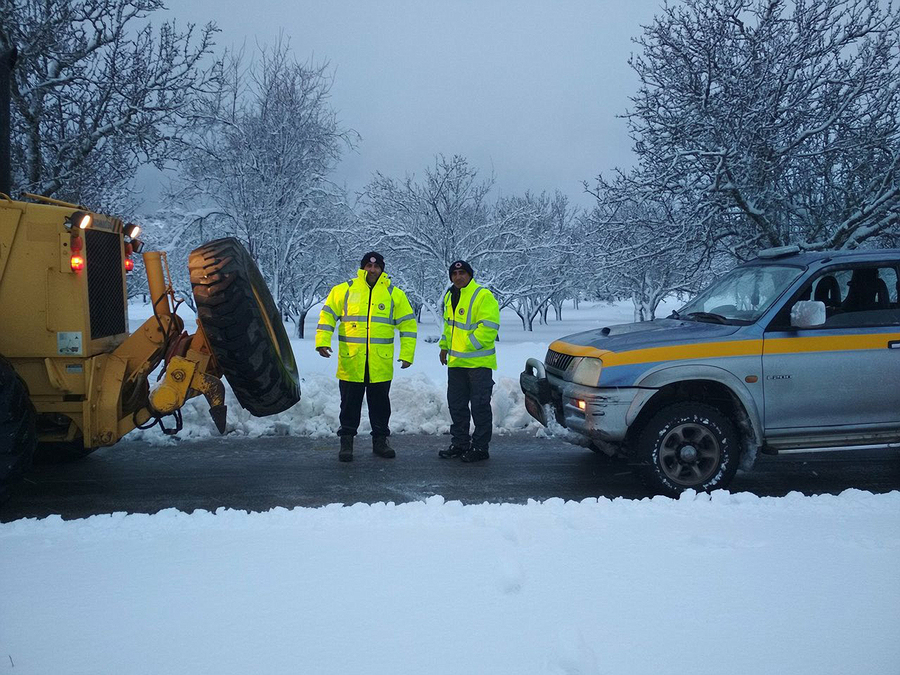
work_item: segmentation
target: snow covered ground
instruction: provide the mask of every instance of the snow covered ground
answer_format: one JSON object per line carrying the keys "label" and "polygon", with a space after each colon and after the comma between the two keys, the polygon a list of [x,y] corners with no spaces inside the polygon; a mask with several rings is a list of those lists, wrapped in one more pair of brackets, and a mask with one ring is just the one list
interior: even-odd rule
{"label": "snow covered ground", "polygon": [[77,521],[23,520],[0,526],[0,671],[21,674],[337,674],[458,673],[643,674],[896,674],[900,668],[900,492],[881,495],[850,491],[838,496],[767,498],[723,493],[670,499],[463,505],[433,497],[425,502],[283,509],[254,514],[232,511],[99,516]]}
{"label": "snow covered ground", "polygon": [[[252,513],[231,511],[94,516],[83,520],[29,519],[0,525],[0,671],[21,674],[102,674],[393,673],[706,674],[900,673],[900,492],[878,495],[852,490],[836,496],[761,498],[746,494],[683,495],[681,499],[549,501],[524,505],[445,503],[441,497],[405,504],[357,504]],[[233,398],[230,410],[233,442],[259,434],[333,434],[337,401],[332,362],[315,356],[311,340],[294,342],[305,380],[303,402],[274,421],[242,417]],[[527,428],[514,380],[528,355],[541,356],[551,339],[599,323],[629,320],[628,307],[593,307],[526,337],[506,315],[495,409],[499,430]],[[394,431],[441,431],[448,425],[436,345],[422,342],[415,366],[394,379]],[[212,431],[200,407],[185,420],[189,438]]]}

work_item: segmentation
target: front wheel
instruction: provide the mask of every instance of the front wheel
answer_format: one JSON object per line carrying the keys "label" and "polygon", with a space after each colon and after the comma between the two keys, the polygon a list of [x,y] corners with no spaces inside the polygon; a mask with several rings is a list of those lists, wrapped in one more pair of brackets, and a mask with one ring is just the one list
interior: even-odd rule
{"label": "front wheel", "polygon": [[738,435],[731,421],[717,408],[694,400],[667,406],[658,411],[645,425],[638,438],[637,455],[644,467],[644,477],[650,488],[670,496],[676,496],[685,490],[709,491],[726,487],[735,475],[739,461]]}

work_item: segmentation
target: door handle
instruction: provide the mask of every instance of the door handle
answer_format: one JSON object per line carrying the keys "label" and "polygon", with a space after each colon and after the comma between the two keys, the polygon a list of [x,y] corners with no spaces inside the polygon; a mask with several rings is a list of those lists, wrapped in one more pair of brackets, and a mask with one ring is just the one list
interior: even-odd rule
{"label": "door handle", "polygon": [[887,346],[888,349],[900,349],[900,340],[890,340],[892,341],[888,341]]}

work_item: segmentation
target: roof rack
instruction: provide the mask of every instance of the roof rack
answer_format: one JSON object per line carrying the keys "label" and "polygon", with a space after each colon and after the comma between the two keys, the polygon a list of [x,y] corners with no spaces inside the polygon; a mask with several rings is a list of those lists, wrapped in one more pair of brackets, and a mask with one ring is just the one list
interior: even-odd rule
{"label": "roof rack", "polygon": [[786,246],[783,246],[765,249],[758,252],[758,258],[776,258],[798,253],[801,251],[799,245],[790,245]]}

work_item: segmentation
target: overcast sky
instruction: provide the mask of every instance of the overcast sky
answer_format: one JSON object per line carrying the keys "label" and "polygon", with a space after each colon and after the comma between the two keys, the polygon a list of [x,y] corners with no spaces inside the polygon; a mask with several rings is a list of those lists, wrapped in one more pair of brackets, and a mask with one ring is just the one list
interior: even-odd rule
{"label": "overcast sky", "polygon": [[176,1],[166,15],[197,23],[214,22],[223,30],[217,40],[219,48],[272,44],[282,30],[299,60],[329,61],[335,76],[331,98],[343,124],[361,134],[357,151],[345,154],[337,175],[354,192],[362,188],[376,171],[401,179],[407,172],[421,175],[437,153],[463,155],[486,177],[493,172],[499,194],[561,190],[582,206],[588,204],[580,182],[633,161],[624,121],[615,117],[629,108],[628,96],[636,90],[638,80],[626,62],[635,48],[631,41],[659,10],[660,0],[420,0],[192,0]]}

